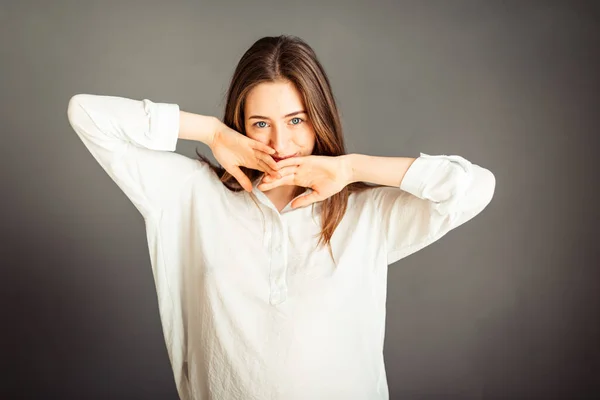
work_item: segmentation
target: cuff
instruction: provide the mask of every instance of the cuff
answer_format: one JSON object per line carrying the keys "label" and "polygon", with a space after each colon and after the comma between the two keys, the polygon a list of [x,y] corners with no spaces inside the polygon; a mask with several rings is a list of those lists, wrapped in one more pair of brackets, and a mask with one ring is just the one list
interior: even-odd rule
{"label": "cuff", "polygon": [[149,116],[149,129],[147,133],[149,141],[147,147],[153,150],[175,151],[179,132],[179,123],[180,119],[179,114],[180,110],[178,104],[166,103],[155,103],[147,99],[143,100],[144,109]]}
{"label": "cuff", "polygon": [[[471,162],[460,156],[454,155],[429,155],[421,152],[419,156],[407,170],[399,188],[419,197],[433,200],[437,202],[447,200],[448,197],[456,194],[466,189],[468,185],[472,167]],[[454,169],[459,165],[459,169]],[[458,173],[461,169],[463,173]]]}
{"label": "cuff", "polygon": [[408,192],[418,197],[422,197],[422,192],[426,183],[430,177],[440,166],[444,161],[440,157],[442,156],[431,156],[421,152],[420,155],[411,165],[405,174],[400,185],[400,189]]}

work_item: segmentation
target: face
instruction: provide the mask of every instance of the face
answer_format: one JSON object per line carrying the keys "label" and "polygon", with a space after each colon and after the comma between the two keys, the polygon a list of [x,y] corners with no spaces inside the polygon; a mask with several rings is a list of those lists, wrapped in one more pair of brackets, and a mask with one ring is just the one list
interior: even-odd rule
{"label": "face", "polygon": [[315,142],[315,134],[299,92],[291,82],[285,81],[262,83],[251,90],[246,99],[244,112],[245,118],[245,128],[247,136],[273,148],[277,151],[272,157],[276,160],[293,156],[307,156],[312,154]]}

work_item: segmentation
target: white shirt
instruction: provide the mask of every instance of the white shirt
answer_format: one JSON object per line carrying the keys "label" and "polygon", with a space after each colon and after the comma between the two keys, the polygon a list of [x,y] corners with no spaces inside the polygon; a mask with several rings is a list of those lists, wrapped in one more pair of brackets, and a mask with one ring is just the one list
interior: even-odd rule
{"label": "white shirt", "polygon": [[293,210],[289,203],[280,213],[255,184],[253,192],[230,192],[204,162],[175,153],[179,129],[179,105],[101,95],[78,94],[69,101],[68,114],[70,124],[97,161],[133,203],[144,218],[163,331],[180,399],[267,400],[376,400],[389,399],[383,354],[387,276],[387,266],[421,249],[481,212],[494,195],[495,175],[459,156],[421,154],[404,175],[400,188],[381,187],[350,195],[347,211],[331,240],[336,267],[326,246],[315,250],[321,228],[320,203]]}

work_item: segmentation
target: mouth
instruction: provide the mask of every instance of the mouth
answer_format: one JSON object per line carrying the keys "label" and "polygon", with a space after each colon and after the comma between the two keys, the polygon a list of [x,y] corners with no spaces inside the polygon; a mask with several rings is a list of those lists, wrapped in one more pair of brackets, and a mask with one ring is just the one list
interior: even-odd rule
{"label": "mouth", "polygon": [[297,156],[299,154],[297,153],[289,156],[279,157],[277,157],[273,156],[274,161],[278,162],[285,159]]}

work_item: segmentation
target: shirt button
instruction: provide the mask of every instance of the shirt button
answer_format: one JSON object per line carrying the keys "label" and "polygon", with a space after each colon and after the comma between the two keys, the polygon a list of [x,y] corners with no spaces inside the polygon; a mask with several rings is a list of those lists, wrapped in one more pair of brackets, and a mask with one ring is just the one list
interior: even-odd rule
{"label": "shirt button", "polygon": [[275,251],[277,252],[281,252],[281,247],[282,246],[278,245],[275,247]]}

